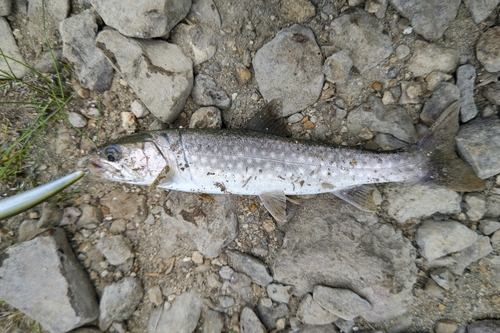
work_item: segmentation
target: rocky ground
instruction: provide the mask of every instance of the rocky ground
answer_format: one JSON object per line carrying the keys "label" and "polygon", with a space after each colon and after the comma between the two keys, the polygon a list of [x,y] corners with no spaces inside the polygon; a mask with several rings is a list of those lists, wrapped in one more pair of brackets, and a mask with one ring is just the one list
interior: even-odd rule
{"label": "rocky ground", "polygon": [[[393,184],[374,187],[374,198],[380,207],[376,213],[363,212],[329,194],[300,198],[288,208],[289,222],[276,224],[257,197],[217,196],[180,193],[104,181],[90,175],[57,200],[0,222],[0,301],[0,325],[6,332],[27,332],[36,328],[17,309],[51,332],[159,332],[500,332],[500,143],[500,53],[499,0],[476,1],[398,0],[241,0],[153,1],[45,0],[45,18],[41,0],[0,0],[0,46],[4,53],[55,78],[50,53],[71,67],[59,67],[64,82],[76,96],[63,108],[66,116],[50,122],[39,140],[30,147],[33,158],[23,162],[21,174],[0,184],[2,197],[16,194],[26,174],[35,173],[34,187],[86,166],[86,158],[98,144],[136,132],[173,127],[240,127],[270,100],[280,98],[292,136],[375,150],[392,150],[416,143],[444,109],[459,100],[461,125],[456,141],[460,155],[487,184],[482,192],[462,193],[432,186]],[[2,150],[19,137],[38,114],[31,106],[1,104]],[[1,101],[43,100],[22,84],[0,80]],[[0,68],[33,85],[44,84],[31,71],[12,62],[10,69],[2,62]]]}

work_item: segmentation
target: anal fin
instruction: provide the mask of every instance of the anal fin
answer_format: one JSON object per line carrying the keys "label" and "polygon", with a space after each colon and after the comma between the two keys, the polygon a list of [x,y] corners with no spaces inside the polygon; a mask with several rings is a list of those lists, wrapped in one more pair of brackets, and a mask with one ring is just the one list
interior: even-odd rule
{"label": "anal fin", "polygon": [[286,197],[283,191],[277,191],[275,192],[269,192],[261,193],[259,196],[262,202],[265,207],[274,218],[279,222],[286,222]]}
{"label": "anal fin", "polygon": [[332,192],[332,193],[341,199],[351,204],[359,209],[364,211],[371,212],[377,211],[377,206],[374,199],[374,191],[378,191],[374,185],[362,185],[342,189]]}

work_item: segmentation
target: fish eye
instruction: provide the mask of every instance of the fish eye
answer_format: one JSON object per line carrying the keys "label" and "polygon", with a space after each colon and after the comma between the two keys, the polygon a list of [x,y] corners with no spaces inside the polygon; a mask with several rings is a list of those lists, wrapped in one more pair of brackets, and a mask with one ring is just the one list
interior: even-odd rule
{"label": "fish eye", "polygon": [[109,146],[104,149],[103,154],[106,159],[111,162],[115,162],[119,159],[120,155],[119,151],[118,150],[115,146]]}

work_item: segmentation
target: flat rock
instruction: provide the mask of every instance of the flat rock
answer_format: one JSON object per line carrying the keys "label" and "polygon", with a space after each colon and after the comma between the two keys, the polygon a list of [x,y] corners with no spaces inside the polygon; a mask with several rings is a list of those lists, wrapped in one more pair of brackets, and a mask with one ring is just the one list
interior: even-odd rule
{"label": "flat rock", "polygon": [[464,0],[464,3],[468,9],[475,23],[478,24],[485,20],[492,12],[500,2],[500,0],[483,0],[479,1],[475,0]]}
{"label": "flat rock", "polygon": [[317,325],[325,325],[335,321],[339,318],[332,313],[324,309],[310,294],[306,294],[300,302],[299,307],[297,311],[297,315],[301,320],[304,324]]}
{"label": "flat rock", "polygon": [[132,193],[121,190],[113,190],[100,199],[100,203],[108,208],[110,213],[114,219],[124,219],[136,222],[142,222],[146,219],[147,215],[146,197],[145,196]]}
{"label": "flat rock", "polygon": [[202,333],[221,333],[224,326],[224,314],[220,312],[212,310],[208,310],[206,314],[205,313],[205,317],[202,329]]}
{"label": "flat rock", "polygon": [[431,97],[425,103],[419,118],[427,125],[430,126],[434,123],[441,113],[445,110],[454,102],[460,99],[460,89],[455,85],[451,83],[447,82],[442,82],[437,85]]}
{"label": "flat rock", "polygon": [[457,252],[453,258],[453,262],[447,265],[453,273],[458,275],[462,275],[465,269],[471,264],[493,252],[493,248],[490,241],[490,238],[486,236],[483,236],[470,246],[462,250]]}
{"label": "flat rock", "polygon": [[130,241],[122,235],[118,235],[100,239],[97,244],[97,248],[106,258],[111,265],[121,265],[125,263],[130,259],[134,258]]}
{"label": "flat rock", "polygon": [[228,257],[229,264],[232,268],[249,276],[252,280],[255,283],[262,286],[266,286],[274,280],[269,274],[265,265],[261,260],[247,254],[240,252],[231,250],[227,250],[226,253]]}
{"label": "flat rock", "polygon": [[203,296],[195,291],[189,291],[177,296],[170,308],[164,307],[152,311],[149,322],[148,333],[172,332],[185,333],[191,333],[195,330],[198,321],[200,317],[203,303]]}
{"label": "flat rock", "polygon": [[0,16],[6,16],[10,15],[12,6],[12,1],[10,0],[1,0],[0,3]]}
{"label": "flat rock", "polygon": [[132,277],[127,277],[118,282],[105,287],[100,302],[100,317],[101,329],[106,330],[113,321],[122,321],[130,317],[137,307],[142,299],[144,290],[140,282],[136,279]]}
{"label": "flat rock", "polygon": [[337,84],[343,84],[348,78],[350,74],[353,62],[349,55],[349,50],[345,49],[330,55],[325,61],[323,71],[326,77],[326,79]]}
{"label": "flat rock", "polygon": [[488,119],[486,120],[476,120],[461,127],[458,134],[455,139],[458,149],[460,155],[473,169],[480,178],[484,179],[500,173],[500,154],[498,154],[500,147],[500,119]]}
{"label": "flat rock", "polygon": [[447,73],[453,73],[457,67],[459,60],[460,52],[454,49],[445,47],[435,44],[417,40],[414,45],[414,49],[413,56],[409,59],[408,69],[412,72],[415,77],[425,76],[434,71],[437,71]]}
{"label": "flat rock", "polygon": [[116,70],[127,82],[151,113],[163,122],[171,122],[177,118],[184,106],[193,86],[193,80],[192,61],[184,55],[178,46],[159,40],[140,40],[124,37],[117,31],[109,29],[101,32],[96,39],[96,44],[103,52]]}
{"label": "flat rock", "polygon": [[81,214],[79,219],[78,220],[77,225],[80,227],[85,227],[92,224],[96,225],[101,223],[103,220],[103,214],[101,208],[86,203],[82,203],[79,207],[81,211]]}
{"label": "flat rock", "polygon": [[476,71],[474,66],[468,64],[461,66],[457,69],[457,86],[460,90],[460,95],[461,99],[460,110],[461,122],[467,122],[476,117],[478,111],[474,101],[474,91],[476,76]]}
{"label": "flat rock", "polygon": [[315,285],[347,288],[367,299],[373,307],[371,311],[364,313],[362,317],[371,322],[393,318],[405,312],[406,308],[413,300],[411,290],[416,277],[415,252],[409,241],[402,236],[401,232],[384,224],[369,224],[371,219],[377,220],[376,214],[353,209],[350,205],[328,195],[319,195],[299,205],[296,215],[288,222],[282,248],[278,251],[272,264],[273,276],[275,280],[295,287],[294,295],[300,296],[312,291]]}
{"label": "flat rock", "polygon": [[101,50],[95,46],[95,40],[98,28],[95,17],[91,10],[86,10],[78,14],[68,18],[62,21],[59,26],[59,30],[63,43],[63,51],[62,56],[72,64],[72,68],[82,86],[91,90],[102,91],[109,89],[113,78],[113,69]]}
{"label": "flat rock", "polygon": [[64,230],[59,228],[54,228],[31,240],[7,248],[0,256],[0,298],[41,324],[43,328],[51,332],[58,333],[66,332],[95,320],[99,316],[98,304],[93,287],[85,271],[76,258],[67,240]]}
{"label": "flat rock", "polygon": [[218,87],[213,78],[207,75],[203,74],[198,74],[195,79],[193,90],[191,94],[192,98],[198,105],[205,106],[215,106],[223,110],[225,110],[229,108],[231,104],[231,101],[226,92],[219,87]]}
{"label": "flat rock", "polygon": [[478,235],[476,233],[457,221],[445,221],[425,220],[419,227],[416,234],[416,241],[423,257],[430,261],[437,259],[450,253],[462,250],[472,245],[478,239]]}
{"label": "flat rock", "polygon": [[467,333],[496,333],[500,332],[500,320],[481,320],[473,322],[471,324],[467,325]]}
{"label": "flat rock", "polygon": [[494,233],[496,231],[500,229],[500,222],[494,220],[488,219],[484,219],[486,220],[482,220],[479,222],[478,229],[485,235],[490,235]]}
{"label": "flat rock", "polygon": [[283,107],[282,115],[285,117],[297,112],[316,102],[320,95],[323,86],[322,55],[311,29],[296,24],[291,27],[283,29],[276,34],[275,38],[258,50],[253,60],[253,65],[260,92],[266,100],[281,99]]}
{"label": "flat rock", "polygon": [[285,286],[281,284],[276,284],[272,283],[274,284],[269,284],[267,287],[267,293],[268,295],[273,301],[288,304],[290,300],[290,297],[293,291],[293,287],[291,286]]}
{"label": "flat rock", "polygon": [[38,220],[28,219],[23,221],[20,225],[19,230],[18,242],[22,242],[33,239],[37,235],[42,232],[46,230],[45,228],[40,228],[36,225],[38,225]]}
{"label": "flat rock", "polygon": [[213,196],[213,200],[204,200],[198,194],[186,193],[172,191],[167,195],[166,205],[168,212],[162,211],[162,218],[163,228],[165,232],[163,245],[163,250],[167,255],[175,250],[178,240],[182,237],[187,237],[205,257],[209,259],[218,257],[222,249],[234,240],[237,235],[237,218],[234,212],[236,209],[236,198],[232,196],[218,195]]}
{"label": "flat rock", "polygon": [[315,301],[317,301],[320,306],[339,317],[347,320],[351,320],[360,315],[373,309],[369,302],[350,290],[341,288],[331,288],[323,286],[315,286],[313,292],[313,297]]}
{"label": "flat rock", "polygon": [[389,202],[388,214],[400,223],[403,223],[412,218],[418,218],[431,215],[438,212],[444,214],[454,214],[461,211],[460,205],[461,197],[458,193],[448,189],[439,187],[432,187],[427,185],[417,184],[412,185],[390,184],[385,187],[386,200]]}
{"label": "flat rock", "polygon": [[192,4],[192,0],[161,0],[152,2],[143,0],[90,0],[92,5],[107,25],[113,27],[125,36],[140,38],[153,38],[167,35],[172,28],[186,16]]}
{"label": "flat rock", "polygon": [[483,33],[479,39],[476,45],[476,50],[477,58],[487,71],[492,73],[500,71],[500,26],[496,26],[491,28],[490,28]]}
{"label": "flat rock", "polygon": [[[22,63],[26,63],[22,55],[21,54],[13,35],[9,24],[4,17],[0,17],[0,36],[3,36],[0,39],[0,47],[3,53],[4,54],[21,62]],[[6,64],[4,59],[2,57],[0,60],[0,70],[11,74],[15,77],[19,79],[23,78],[26,73],[26,68],[20,64],[16,62],[12,61],[8,61],[8,65]]]}
{"label": "flat rock", "polygon": [[433,40],[441,38],[448,27],[455,18],[457,14],[461,0],[453,0],[445,2],[437,0],[389,0],[390,5],[394,8],[410,21],[414,30],[428,40]]}
{"label": "flat rock", "polygon": [[329,37],[332,44],[338,48],[348,50],[355,67],[360,73],[362,73],[376,66],[389,56],[393,51],[391,39],[389,35],[383,33],[383,24],[372,15],[360,9],[353,13],[342,16],[332,21]]}
{"label": "flat rock", "polygon": [[371,96],[366,103],[348,113],[346,125],[349,131],[357,135],[365,127],[372,131],[390,134],[402,141],[409,143],[413,143],[417,141],[417,134],[411,116],[407,113],[405,109],[399,106],[385,106],[379,97]]}
{"label": "flat rock", "polygon": [[266,333],[267,331],[263,324],[262,324],[257,316],[249,307],[245,307],[242,311],[240,317],[240,333]]}
{"label": "flat rock", "polygon": [[197,0],[192,3],[191,8],[188,13],[186,18],[191,22],[198,24],[202,26],[211,28],[214,31],[219,31],[221,28],[221,20],[219,12],[216,5],[213,0]]}
{"label": "flat rock", "polygon": [[467,206],[466,214],[470,221],[477,221],[481,219],[485,215],[486,211],[486,201],[484,195],[480,193],[469,193],[464,196],[464,200]]}
{"label": "flat rock", "polygon": [[216,36],[213,30],[200,25],[186,24],[180,23],[172,31],[170,38],[172,42],[180,47],[185,55],[186,55],[192,60],[194,65],[199,65],[211,59],[214,55],[217,49],[217,41]]}

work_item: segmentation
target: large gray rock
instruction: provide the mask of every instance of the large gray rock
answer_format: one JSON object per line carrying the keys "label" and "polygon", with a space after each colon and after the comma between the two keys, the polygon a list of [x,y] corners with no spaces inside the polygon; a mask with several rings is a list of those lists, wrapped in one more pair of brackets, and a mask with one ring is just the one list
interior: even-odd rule
{"label": "large gray rock", "polygon": [[127,277],[122,280],[114,284],[105,287],[100,302],[100,317],[101,329],[106,330],[113,321],[122,321],[131,316],[141,301],[143,294],[143,287],[139,281],[132,277]]}
{"label": "large gray rock", "polygon": [[367,299],[373,307],[373,311],[365,312],[362,316],[367,320],[373,322],[395,317],[405,312],[406,308],[413,300],[411,290],[416,278],[415,251],[408,240],[404,238],[400,232],[385,224],[370,224],[371,220],[377,220],[376,214],[353,209],[350,205],[327,195],[321,195],[300,205],[295,216],[288,224],[282,248],[278,252],[272,264],[273,275],[275,280],[295,287],[295,295],[299,296],[312,291],[316,284],[347,288]]}
{"label": "large gray rock", "polygon": [[0,0],[0,16],[6,16],[10,15],[12,6],[12,0]]}
{"label": "large gray rock", "polygon": [[457,69],[457,86],[460,90],[460,95],[461,99],[460,110],[461,122],[467,122],[474,118],[477,115],[478,111],[474,101],[474,91],[476,76],[476,72],[475,67],[469,64],[461,66]]}
{"label": "large gray rock", "polygon": [[376,66],[390,55],[393,51],[391,39],[389,35],[383,33],[383,24],[372,15],[358,8],[356,12],[342,16],[331,22],[330,40],[334,46],[340,49],[347,49],[356,69],[361,73]]}
{"label": "large gray rock", "polygon": [[108,237],[100,239],[97,244],[97,248],[106,258],[111,265],[121,265],[125,263],[130,259],[134,258],[130,241],[122,235],[115,235],[117,236]]}
{"label": "large gray rock", "polygon": [[226,252],[229,261],[229,265],[237,271],[241,272],[249,276],[252,280],[255,283],[262,286],[266,286],[274,280],[267,271],[266,267],[262,261],[250,255],[237,251],[227,250]]}
{"label": "large gray rock", "polygon": [[266,333],[266,329],[257,316],[250,308],[246,307],[241,311],[240,322],[240,333]]}
{"label": "large gray rock", "polygon": [[217,41],[215,33],[212,30],[200,25],[184,24],[178,24],[172,31],[170,39],[175,44],[179,46],[182,50],[193,62],[195,66],[207,61],[213,57],[217,49]]}
{"label": "large gray rock", "polygon": [[58,21],[62,21],[68,16],[70,9],[70,0],[50,0],[46,1],[42,0],[30,0],[28,3],[28,16],[32,17],[37,16],[41,16],[42,10],[42,6],[45,6],[45,12],[53,17]]}
{"label": "large gray rock", "polygon": [[260,92],[266,100],[281,99],[283,103],[283,116],[285,117],[297,112],[316,102],[320,95],[323,86],[322,57],[321,52],[316,42],[315,37],[311,29],[296,24],[277,33],[274,39],[257,51],[253,61],[253,65]]}
{"label": "large gray rock", "polygon": [[425,102],[424,106],[420,115],[421,120],[427,125],[430,126],[434,123],[441,113],[445,110],[454,102],[460,99],[460,89],[455,85],[451,83],[447,82],[442,82],[437,85],[431,97]]}
{"label": "large gray rock", "polygon": [[208,27],[214,31],[219,31],[221,28],[221,20],[219,12],[213,0],[198,0],[193,2],[191,8],[188,13],[186,18],[190,21],[189,22],[195,23],[205,27]]}
{"label": "large gray rock", "polygon": [[106,24],[116,29],[122,34],[126,36],[140,38],[153,38],[167,35],[172,28],[186,16],[191,6],[192,0],[160,0],[156,1],[136,0],[91,0],[92,5],[103,19]]}
{"label": "large gray rock", "polygon": [[488,119],[486,120],[476,120],[460,128],[459,132],[455,139],[459,153],[464,160],[469,163],[475,172],[480,178],[484,179],[500,173],[500,154],[498,153],[500,149],[500,119]]}
{"label": "large gray rock", "polygon": [[177,246],[177,240],[183,236],[186,236],[206,258],[214,258],[219,256],[222,248],[226,246],[236,238],[237,234],[237,218],[235,214],[236,206],[236,200],[234,196],[217,195],[213,196],[213,200],[204,200],[197,194],[178,192],[172,191],[167,197],[166,206],[169,210],[166,212],[162,211],[162,220],[165,233],[165,240],[163,244],[163,249],[165,253],[172,253]]}
{"label": "large gray rock", "polygon": [[412,185],[390,184],[385,187],[386,200],[389,202],[388,214],[400,223],[403,223],[412,218],[419,218],[425,216],[429,216],[437,212],[444,214],[453,214],[461,211],[460,205],[461,197],[458,193],[448,189],[440,187],[433,187],[426,185],[416,184]]}
{"label": "large gray rock", "polygon": [[195,291],[189,291],[178,296],[170,307],[163,307],[152,311],[151,314],[148,327],[148,333],[174,332],[181,333],[191,333],[195,330],[198,321],[200,317],[203,303],[203,296]]}
{"label": "large gray rock", "polygon": [[103,91],[109,89],[113,76],[113,69],[101,50],[95,46],[95,40],[98,27],[96,23],[96,19],[91,10],[86,10],[78,14],[66,19],[61,22],[59,26],[59,30],[63,43],[63,57],[73,64],[74,72],[83,86],[92,90]]}
{"label": "large gray rock", "polygon": [[[13,35],[9,24],[5,18],[0,17],[0,36],[3,36],[0,39],[0,47],[4,55],[13,58],[22,63],[25,63],[24,59],[20,52]],[[0,70],[5,71],[10,74],[19,79],[24,77],[26,73],[26,68],[20,64],[11,60],[7,60],[8,64],[4,58],[0,56]]]}
{"label": "large gray rock", "polygon": [[417,134],[411,117],[404,108],[397,106],[385,106],[379,97],[371,96],[366,103],[348,113],[346,125],[349,131],[357,135],[365,127],[372,131],[380,132],[390,134],[403,141],[409,143],[413,143],[417,141]]}
{"label": "large gray rock", "polygon": [[477,57],[480,62],[488,72],[494,73],[500,71],[500,26],[495,26],[485,31],[481,36],[476,45],[476,51]]}
{"label": "large gray rock", "polygon": [[423,41],[417,40],[414,45],[414,51],[412,56],[409,61],[408,68],[413,74],[416,77],[424,76],[429,74],[434,71],[449,73],[452,73],[457,67],[459,60],[460,52],[454,49],[441,46],[437,44],[429,43]]}
{"label": "large gray rock", "polygon": [[423,257],[430,261],[434,260],[450,253],[462,250],[470,246],[475,243],[479,236],[476,233],[457,221],[441,221],[427,220],[420,225],[416,234],[416,241]]}
{"label": "large gray rock", "polygon": [[492,12],[500,2],[500,0],[464,0],[464,3],[468,9],[475,23],[478,24],[485,20]]}
{"label": "large gray rock", "polygon": [[176,119],[183,108],[193,86],[192,61],[184,55],[178,46],[159,40],[140,40],[124,37],[118,31],[106,30],[99,34],[96,41],[97,45],[111,62],[113,66],[127,82],[141,100],[158,119],[163,122],[170,122]]}
{"label": "large gray rock", "polygon": [[434,40],[442,37],[445,31],[457,15],[461,0],[452,0],[444,2],[439,0],[389,0],[390,5],[394,8],[410,21],[415,31],[428,40]]}
{"label": "large gray rock", "polygon": [[66,332],[95,320],[99,314],[97,301],[93,287],[88,277],[73,253],[63,230],[58,228],[48,230],[48,231],[32,240],[21,243],[6,249],[0,256],[0,299],[10,304],[41,324],[43,328],[51,332],[60,333]]}

